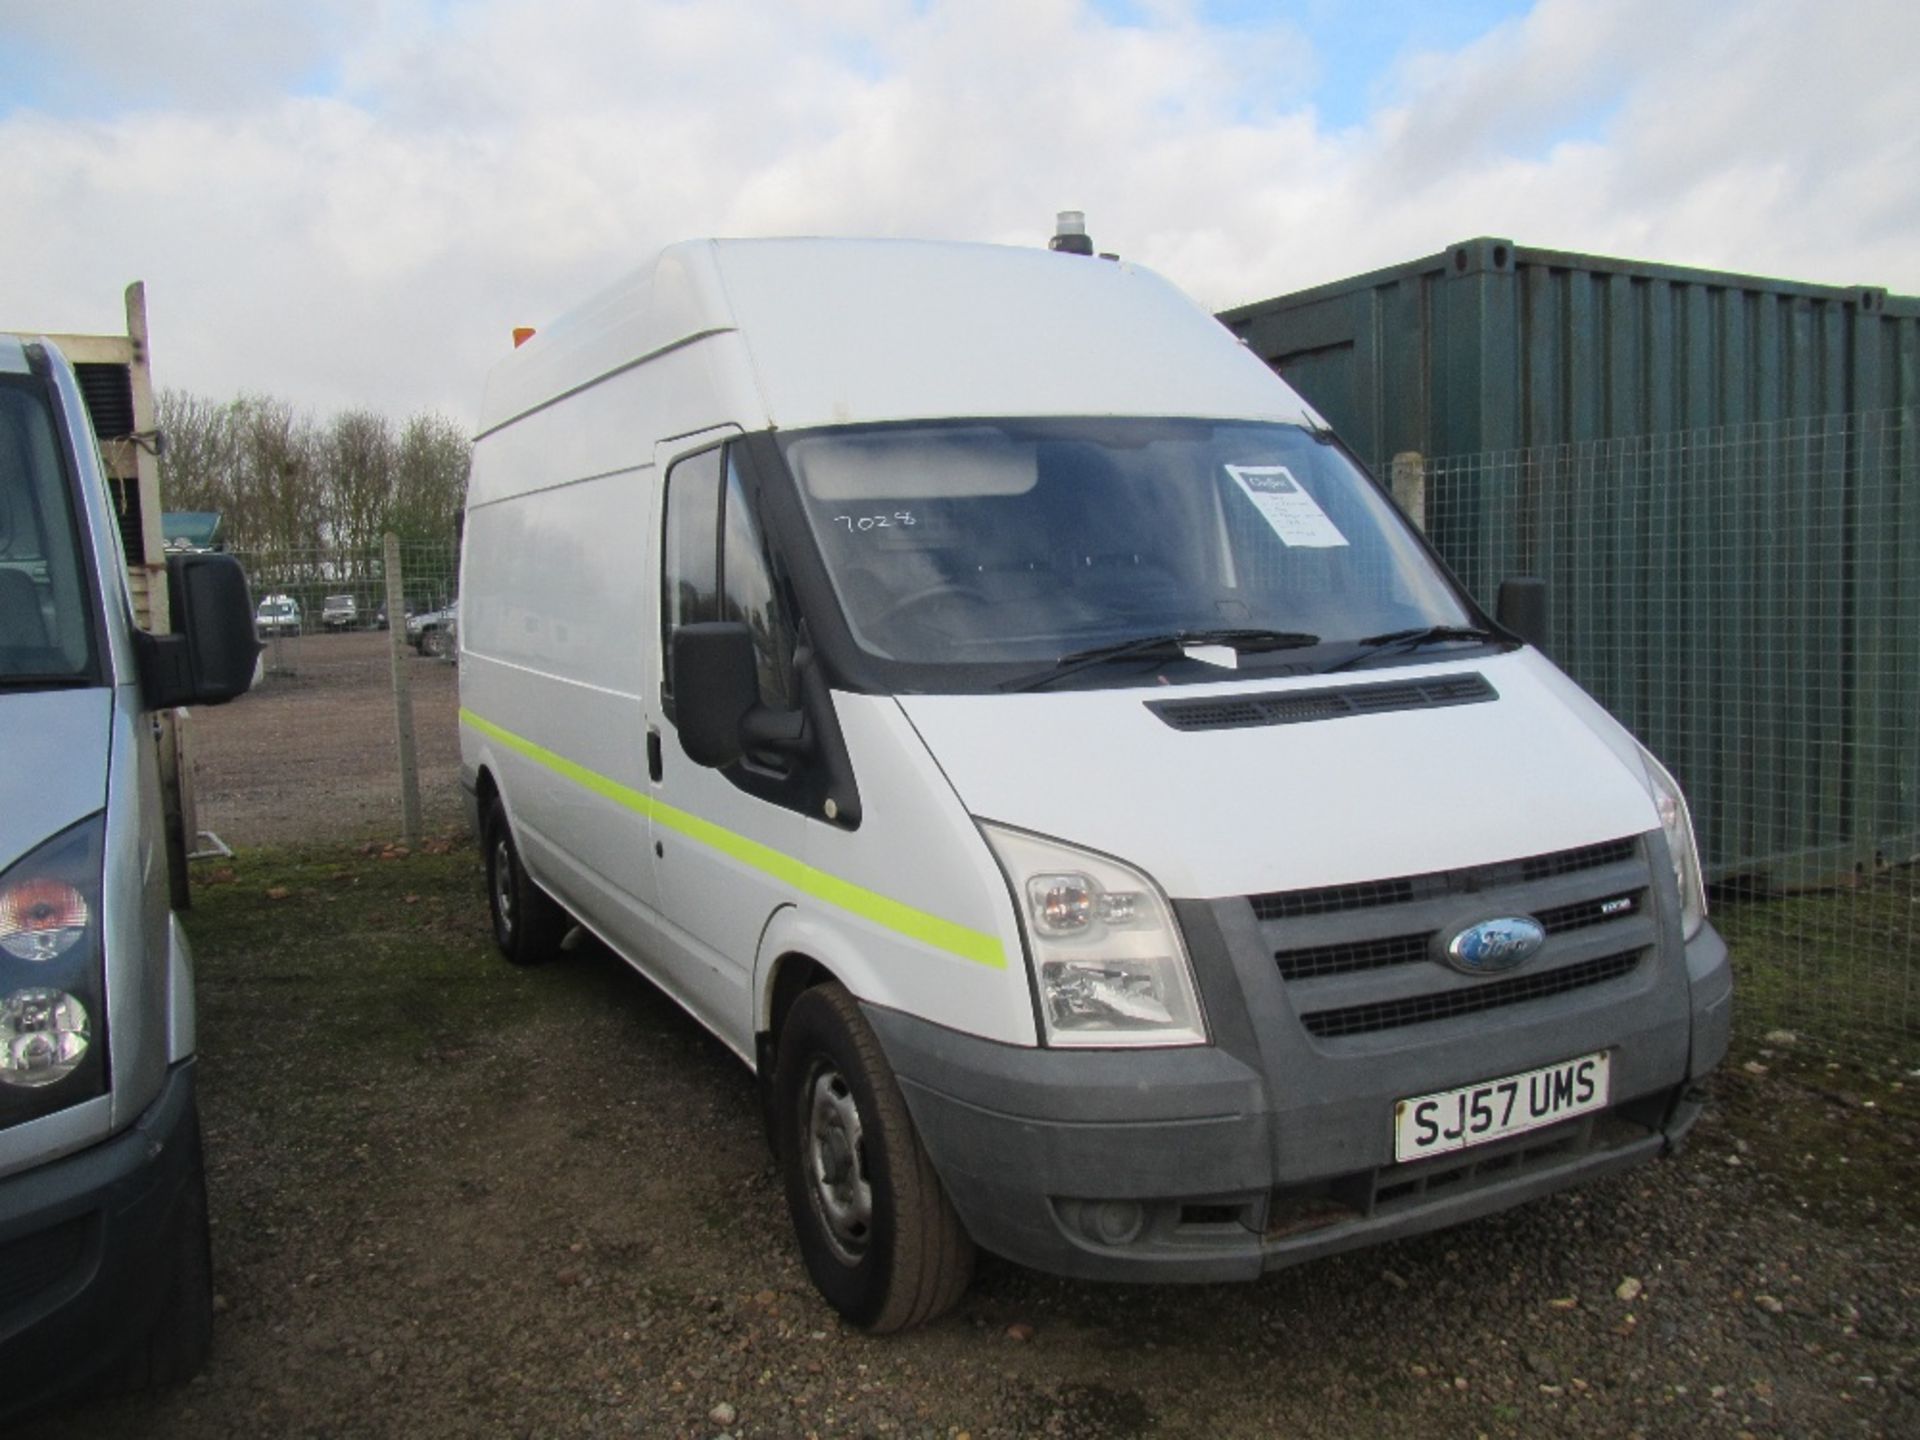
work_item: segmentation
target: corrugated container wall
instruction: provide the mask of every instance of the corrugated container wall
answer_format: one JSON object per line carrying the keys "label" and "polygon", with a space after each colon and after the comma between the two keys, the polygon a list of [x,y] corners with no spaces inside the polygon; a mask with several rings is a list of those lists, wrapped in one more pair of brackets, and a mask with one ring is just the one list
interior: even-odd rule
{"label": "corrugated container wall", "polygon": [[1909,406],[1920,400],[1919,302],[1875,287],[1827,287],[1523,247],[1483,237],[1420,260],[1230,310],[1219,317],[1316,407],[1348,444],[1371,464],[1403,451],[1448,457],[1601,439]]}
{"label": "corrugated container wall", "polygon": [[1920,846],[1920,301],[1873,287],[1827,287],[1536,249],[1482,237],[1414,262],[1227,311],[1220,318],[1305,396],[1383,481],[1396,454],[1424,456],[1424,523],[1441,554],[1483,602],[1507,574],[1541,573],[1552,587],[1554,657],[1667,760],[1688,788],[1715,874],[1764,872],[1792,882],[1913,858]]}

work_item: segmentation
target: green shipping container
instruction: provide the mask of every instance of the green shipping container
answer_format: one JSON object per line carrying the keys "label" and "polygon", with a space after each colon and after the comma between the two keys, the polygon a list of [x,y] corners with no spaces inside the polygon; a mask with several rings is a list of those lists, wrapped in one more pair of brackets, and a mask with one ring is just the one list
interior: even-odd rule
{"label": "green shipping container", "polygon": [[1536,249],[1481,237],[1420,260],[1227,311],[1220,318],[1310,401],[1382,479],[1396,454],[1424,456],[1426,529],[1443,555],[1484,602],[1507,574],[1541,573],[1552,587],[1554,657],[1667,760],[1687,787],[1714,874],[1763,873],[1793,884],[1910,860],[1920,851],[1920,397],[1920,301],[1870,286],[1828,287]]}

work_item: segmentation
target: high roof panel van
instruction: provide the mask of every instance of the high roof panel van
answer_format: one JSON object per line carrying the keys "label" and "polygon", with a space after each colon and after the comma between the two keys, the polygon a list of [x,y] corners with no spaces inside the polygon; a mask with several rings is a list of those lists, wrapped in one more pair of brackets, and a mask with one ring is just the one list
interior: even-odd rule
{"label": "high roof panel van", "polygon": [[190,950],[170,905],[156,716],[184,703],[220,703],[247,690],[258,649],[244,575],[229,555],[181,554],[167,560],[167,601],[176,634],[154,635],[136,626],[120,529],[76,375],[55,344],[0,335],[0,751],[7,759],[0,791],[0,1419],[79,1383],[136,1384],[184,1379],[207,1353],[212,1299],[204,1173],[195,1089],[196,1038]]}
{"label": "high roof panel van", "polygon": [[488,378],[467,506],[460,627],[463,773],[485,854],[495,938],[512,961],[539,961],[578,924],[671,994],[757,1074],[801,1250],[821,1292],[853,1322],[884,1331],[937,1315],[963,1292],[975,1244],[1049,1272],[1109,1279],[1220,1281],[1455,1222],[1655,1157],[1686,1134],[1728,1035],[1726,951],[1710,925],[1684,798],[1662,766],[1523,636],[1521,586],[1506,624],[1481,612],[1310,409],[1216,322],[1156,275],[1130,264],[989,246],[821,240],[684,243],[515,350]]}

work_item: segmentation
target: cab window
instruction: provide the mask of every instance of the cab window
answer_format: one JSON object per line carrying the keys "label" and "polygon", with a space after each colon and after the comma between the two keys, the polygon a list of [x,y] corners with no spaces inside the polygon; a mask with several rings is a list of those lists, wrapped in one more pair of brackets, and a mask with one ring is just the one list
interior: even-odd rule
{"label": "cab window", "polygon": [[[771,706],[790,709],[794,702],[792,627],[772,570],[749,492],[731,452],[718,448],[685,458],[670,470],[666,487],[663,580],[663,653],[670,658],[673,634],[682,625],[721,620],[746,624],[754,639],[761,701]],[[671,703],[671,663],[663,669],[663,697]]]}

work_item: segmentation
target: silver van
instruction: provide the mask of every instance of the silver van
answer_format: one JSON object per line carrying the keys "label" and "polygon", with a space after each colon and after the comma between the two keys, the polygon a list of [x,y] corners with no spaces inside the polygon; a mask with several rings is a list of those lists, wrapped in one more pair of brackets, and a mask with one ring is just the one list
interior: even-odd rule
{"label": "silver van", "polygon": [[195,1026],[190,953],[170,903],[155,713],[178,705],[226,701],[247,690],[258,649],[244,574],[226,554],[174,555],[166,571],[174,634],[152,635],[135,626],[124,552],[91,426],[73,370],[52,343],[0,335],[0,750],[7,758],[0,790],[0,1414],[79,1384],[145,1385],[185,1377],[205,1357],[211,1328],[211,1278],[203,1165],[194,1083]]}

